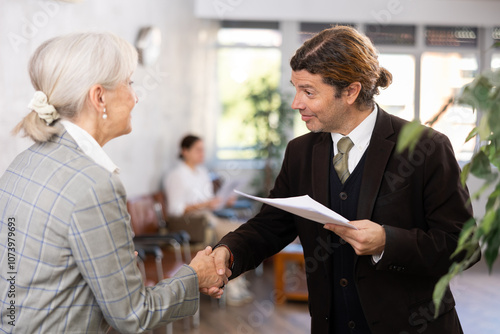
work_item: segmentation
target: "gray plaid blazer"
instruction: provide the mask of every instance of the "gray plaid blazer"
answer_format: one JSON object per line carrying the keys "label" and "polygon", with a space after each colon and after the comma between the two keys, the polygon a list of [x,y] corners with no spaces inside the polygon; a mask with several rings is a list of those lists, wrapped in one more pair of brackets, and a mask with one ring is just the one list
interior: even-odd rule
{"label": "gray plaid blazer", "polygon": [[111,173],[86,156],[69,134],[59,125],[61,133],[48,142],[35,144],[15,158],[0,180],[0,333],[99,333],[107,331],[110,325],[123,333],[139,333],[152,328],[195,313],[199,303],[198,280],[195,271],[189,266],[183,266],[172,279],[163,280],[153,288],[145,287],[135,258],[129,215],[126,208],[126,192],[117,175]]}

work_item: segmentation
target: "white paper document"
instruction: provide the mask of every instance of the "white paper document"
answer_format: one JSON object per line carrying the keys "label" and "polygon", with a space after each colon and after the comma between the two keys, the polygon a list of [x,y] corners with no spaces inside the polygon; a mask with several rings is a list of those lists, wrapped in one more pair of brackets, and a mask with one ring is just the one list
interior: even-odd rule
{"label": "white paper document", "polygon": [[243,184],[243,181],[239,179],[234,179],[223,183],[221,187],[217,192],[215,195],[220,201],[220,203],[216,210],[219,210],[223,208],[234,193],[235,189]]}
{"label": "white paper document", "polygon": [[235,190],[235,192],[243,196],[275,207],[294,214],[304,218],[318,222],[323,224],[330,223],[338,225],[345,226],[355,229],[357,229],[354,225],[350,224],[347,219],[311,198],[310,196],[306,195],[296,197],[282,198],[262,198],[249,195],[239,191]]}

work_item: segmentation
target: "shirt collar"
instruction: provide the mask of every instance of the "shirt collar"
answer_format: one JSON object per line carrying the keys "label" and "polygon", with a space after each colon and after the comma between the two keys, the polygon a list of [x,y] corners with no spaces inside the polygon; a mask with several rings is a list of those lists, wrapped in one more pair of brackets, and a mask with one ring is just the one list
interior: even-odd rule
{"label": "shirt collar", "polygon": [[[375,126],[377,115],[378,110],[378,106],[375,104],[374,108],[370,114],[354,129],[347,135],[353,143],[355,148],[362,152],[366,149],[370,142],[371,137]],[[331,133],[332,140],[334,143],[341,139],[344,135],[337,133]]]}
{"label": "shirt collar", "polygon": [[77,125],[67,120],[60,120],[61,124],[65,127],[66,131],[71,135],[83,152],[98,164],[104,168],[112,173],[119,174],[119,169],[112,161],[102,148],[92,136],[87,132],[83,129]]}

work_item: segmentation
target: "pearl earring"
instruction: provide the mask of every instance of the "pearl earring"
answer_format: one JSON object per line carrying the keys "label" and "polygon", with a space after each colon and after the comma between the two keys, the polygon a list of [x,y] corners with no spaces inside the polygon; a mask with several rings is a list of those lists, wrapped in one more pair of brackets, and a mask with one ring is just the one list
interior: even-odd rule
{"label": "pearl earring", "polygon": [[102,117],[103,119],[107,119],[108,115],[106,113],[106,108],[104,108]]}

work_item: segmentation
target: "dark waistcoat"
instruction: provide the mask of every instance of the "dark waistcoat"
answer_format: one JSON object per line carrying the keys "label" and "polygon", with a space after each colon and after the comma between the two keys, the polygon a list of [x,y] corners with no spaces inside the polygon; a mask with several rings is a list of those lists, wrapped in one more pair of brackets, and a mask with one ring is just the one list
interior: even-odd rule
{"label": "dark waistcoat", "polygon": [[[332,284],[333,288],[333,313],[330,318],[332,322],[330,327],[332,334],[369,334],[370,332],[359,299],[354,277],[354,260],[355,252],[351,246],[339,237],[335,235],[336,240],[340,244],[332,256],[333,266],[333,280]],[[341,183],[332,163],[330,167],[330,208],[350,220],[357,220],[356,214],[358,205],[358,200],[361,189],[362,172],[364,168],[365,156],[365,154],[344,184]]]}

